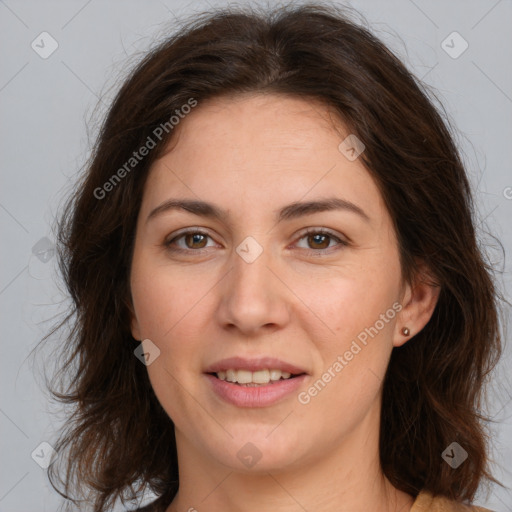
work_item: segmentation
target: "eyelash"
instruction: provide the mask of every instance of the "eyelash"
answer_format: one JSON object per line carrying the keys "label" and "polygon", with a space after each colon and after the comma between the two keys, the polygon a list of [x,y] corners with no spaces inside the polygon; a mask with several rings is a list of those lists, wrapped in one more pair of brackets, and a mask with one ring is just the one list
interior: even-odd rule
{"label": "eyelash", "polygon": [[[210,238],[212,237],[206,232],[202,231],[198,228],[193,229],[189,229],[178,234],[172,238],[164,242],[164,245],[169,251],[177,253],[191,253],[193,252],[201,254],[209,248],[193,249],[185,249],[172,247],[173,243],[187,235],[196,234],[205,235]],[[346,241],[341,239],[328,230],[317,228],[309,228],[304,232],[302,233],[298,240],[301,240],[309,235],[315,234],[327,236],[337,242],[339,246],[345,247],[350,244]],[[327,247],[329,248],[316,250],[312,249],[304,249],[308,254],[318,256],[332,252],[333,247]]]}

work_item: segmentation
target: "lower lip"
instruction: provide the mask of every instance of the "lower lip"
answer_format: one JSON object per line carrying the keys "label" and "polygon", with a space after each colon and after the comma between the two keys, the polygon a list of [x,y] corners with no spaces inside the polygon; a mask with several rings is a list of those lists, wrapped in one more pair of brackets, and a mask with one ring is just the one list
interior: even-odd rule
{"label": "lower lip", "polygon": [[205,374],[217,395],[229,403],[239,407],[264,407],[272,405],[276,403],[280,400],[296,391],[302,384],[307,376],[306,374],[291,378],[277,381],[272,384],[248,387],[221,380],[214,376],[209,374]]}

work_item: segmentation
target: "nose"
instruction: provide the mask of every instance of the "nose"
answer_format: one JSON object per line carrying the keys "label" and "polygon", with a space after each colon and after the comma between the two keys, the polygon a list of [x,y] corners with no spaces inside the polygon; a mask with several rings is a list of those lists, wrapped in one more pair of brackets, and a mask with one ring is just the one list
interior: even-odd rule
{"label": "nose", "polygon": [[238,332],[248,336],[253,336],[262,331],[272,332],[281,329],[289,322],[290,316],[292,292],[285,285],[276,264],[272,265],[270,251],[263,251],[254,261],[246,260],[235,251],[233,252],[230,270],[222,281],[219,291],[221,297],[217,311],[217,318],[223,328]]}

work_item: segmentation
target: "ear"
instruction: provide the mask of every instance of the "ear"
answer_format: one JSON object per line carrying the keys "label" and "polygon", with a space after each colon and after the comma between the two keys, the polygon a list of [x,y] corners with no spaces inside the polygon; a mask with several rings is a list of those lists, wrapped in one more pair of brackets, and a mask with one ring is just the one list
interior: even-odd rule
{"label": "ear", "polygon": [[[439,297],[440,289],[440,285],[433,279],[432,274],[429,269],[424,263],[420,263],[412,283],[406,283],[403,290],[402,301],[401,300],[402,307],[395,323],[395,331],[393,341],[395,347],[401,346],[421,331],[431,318]],[[409,334],[405,336],[402,331],[403,327],[409,329]]]}
{"label": "ear", "polygon": [[130,297],[130,300],[124,300],[125,304],[129,311],[130,315],[130,328],[132,336],[134,339],[139,341],[142,340],[139,323],[136,316],[133,303]]}
{"label": "ear", "polygon": [[131,323],[130,326],[132,335],[134,339],[139,341],[142,340],[142,335],[141,337],[139,325],[135,315],[132,315],[131,319]]}

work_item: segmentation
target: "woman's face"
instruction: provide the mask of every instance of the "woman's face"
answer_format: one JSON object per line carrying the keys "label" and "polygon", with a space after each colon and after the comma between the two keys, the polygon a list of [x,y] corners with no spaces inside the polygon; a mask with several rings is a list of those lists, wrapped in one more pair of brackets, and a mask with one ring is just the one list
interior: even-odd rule
{"label": "woman's face", "polygon": [[[340,144],[349,135],[340,124],[336,132],[323,104],[279,95],[249,95],[214,100],[199,105],[178,124],[174,148],[155,163],[147,180],[137,225],[131,280],[134,313],[131,331],[151,355],[147,369],[155,394],[175,424],[179,455],[184,453],[241,471],[271,470],[298,467],[343,449],[356,435],[376,438],[378,433],[381,387],[392,348],[407,340],[400,332],[403,322],[409,286],[402,286],[396,235],[379,190],[356,154]],[[195,202],[189,208],[170,205],[171,201]]]}

